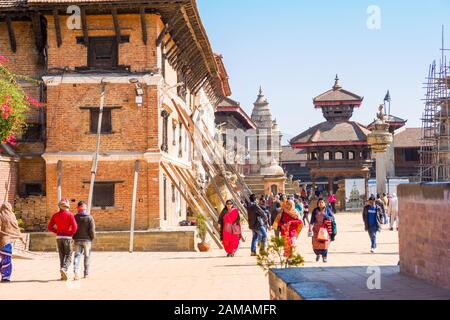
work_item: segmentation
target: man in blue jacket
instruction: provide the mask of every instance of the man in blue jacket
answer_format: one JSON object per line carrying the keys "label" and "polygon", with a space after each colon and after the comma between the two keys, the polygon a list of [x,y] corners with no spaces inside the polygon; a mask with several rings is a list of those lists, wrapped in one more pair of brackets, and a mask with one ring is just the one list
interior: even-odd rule
{"label": "man in blue jacket", "polygon": [[381,207],[376,204],[376,199],[373,195],[368,199],[369,204],[365,206],[363,213],[363,220],[365,225],[365,229],[369,234],[371,241],[371,253],[375,253],[377,246],[377,233],[381,231],[381,227],[383,223],[383,211]]}

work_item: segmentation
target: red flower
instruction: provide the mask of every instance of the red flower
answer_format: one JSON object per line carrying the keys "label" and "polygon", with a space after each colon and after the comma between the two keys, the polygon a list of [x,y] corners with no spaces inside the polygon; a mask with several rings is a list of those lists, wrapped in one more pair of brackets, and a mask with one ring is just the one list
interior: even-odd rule
{"label": "red flower", "polygon": [[29,104],[35,107],[43,107],[44,105],[45,104],[38,101],[32,97],[28,95],[26,96],[28,103],[29,101]]}
{"label": "red flower", "polygon": [[10,61],[4,56],[0,54],[0,65],[5,62],[6,62]]}
{"label": "red flower", "polygon": [[9,118],[11,111],[11,109],[9,105],[8,106],[10,97],[6,97],[5,100],[1,106],[0,105],[1,117],[5,120]]}
{"label": "red flower", "polygon": [[12,145],[13,146],[15,146],[17,144],[15,140],[15,137],[12,135],[11,135],[7,137],[6,142]]}

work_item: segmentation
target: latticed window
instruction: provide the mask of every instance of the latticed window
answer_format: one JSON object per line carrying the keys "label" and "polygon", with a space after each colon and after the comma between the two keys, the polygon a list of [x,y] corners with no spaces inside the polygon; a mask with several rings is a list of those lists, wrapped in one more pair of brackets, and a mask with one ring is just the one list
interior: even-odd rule
{"label": "latticed window", "polygon": [[88,60],[88,64],[89,68],[110,70],[118,67],[118,45],[116,37],[89,37]]}
{"label": "latticed window", "polygon": [[183,157],[183,126],[181,122],[179,122],[179,153],[178,155],[180,158]]}

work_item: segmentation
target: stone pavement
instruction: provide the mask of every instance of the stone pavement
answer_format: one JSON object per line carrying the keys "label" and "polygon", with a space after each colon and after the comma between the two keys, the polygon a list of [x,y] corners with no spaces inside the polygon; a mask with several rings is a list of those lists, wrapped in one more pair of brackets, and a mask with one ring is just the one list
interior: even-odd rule
{"label": "stone pavement", "polygon": [[[33,260],[14,260],[13,283],[0,285],[0,299],[150,299],[163,300],[167,299],[182,300],[227,300],[231,299],[244,300],[264,300],[270,298],[269,281],[262,270],[256,266],[256,259],[249,256],[250,233],[246,232],[247,241],[242,244],[235,258],[226,258],[224,252],[216,248],[205,254],[193,252],[173,253],[93,253],[91,260],[91,276],[88,280],[63,282],[59,282],[58,258],[56,253],[40,254]],[[370,244],[369,237],[363,230],[361,214],[339,214],[337,218],[339,236],[331,246],[328,266],[392,266],[398,264],[398,232],[384,231],[379,237],[379,251],[375,254],[369,254]],[[305,267],[323,267],[324,263],[316,263],[307,233],[304,229],[299,240],[299,250],[305,257]]]}

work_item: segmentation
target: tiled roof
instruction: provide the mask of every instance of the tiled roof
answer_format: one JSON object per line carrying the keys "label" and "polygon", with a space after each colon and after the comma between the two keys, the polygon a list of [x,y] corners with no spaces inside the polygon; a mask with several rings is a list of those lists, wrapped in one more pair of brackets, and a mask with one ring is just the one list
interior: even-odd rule
{"label": "tiled roof", "polygon": [[344,122],[324,122],[313,127],[297,136],[291,140],[291,145],[299,144],[297,145],[313,144],[328,143],[337,142],[348,143],[350,144],[354,142],[367,142],[367,135],[371,133],[366,127],[359,123],[351,121]]}
{"label": "tiled roof", "polygon": [[294,163],[302,162],[306,162],[307,160],[307,152],[304,150],[293,149],[291,146],[283,146],[282,148],[281,161],[284,164],[290,162],[296,162]]}
{"label": "tiled roof", "polygon": [[422,132],[422,128],[406,128],[395,135],[394,143],[396,148],[421,147]]}
{"label": "tiled roof", "polygon": [[314,99],[314,102],[332,102],[347,101],[351,101],[360,102],[364,99],[363,98],[353,93],[348,91],[341,88],[337,90],[333,89],[332,89],[318,96]]}

